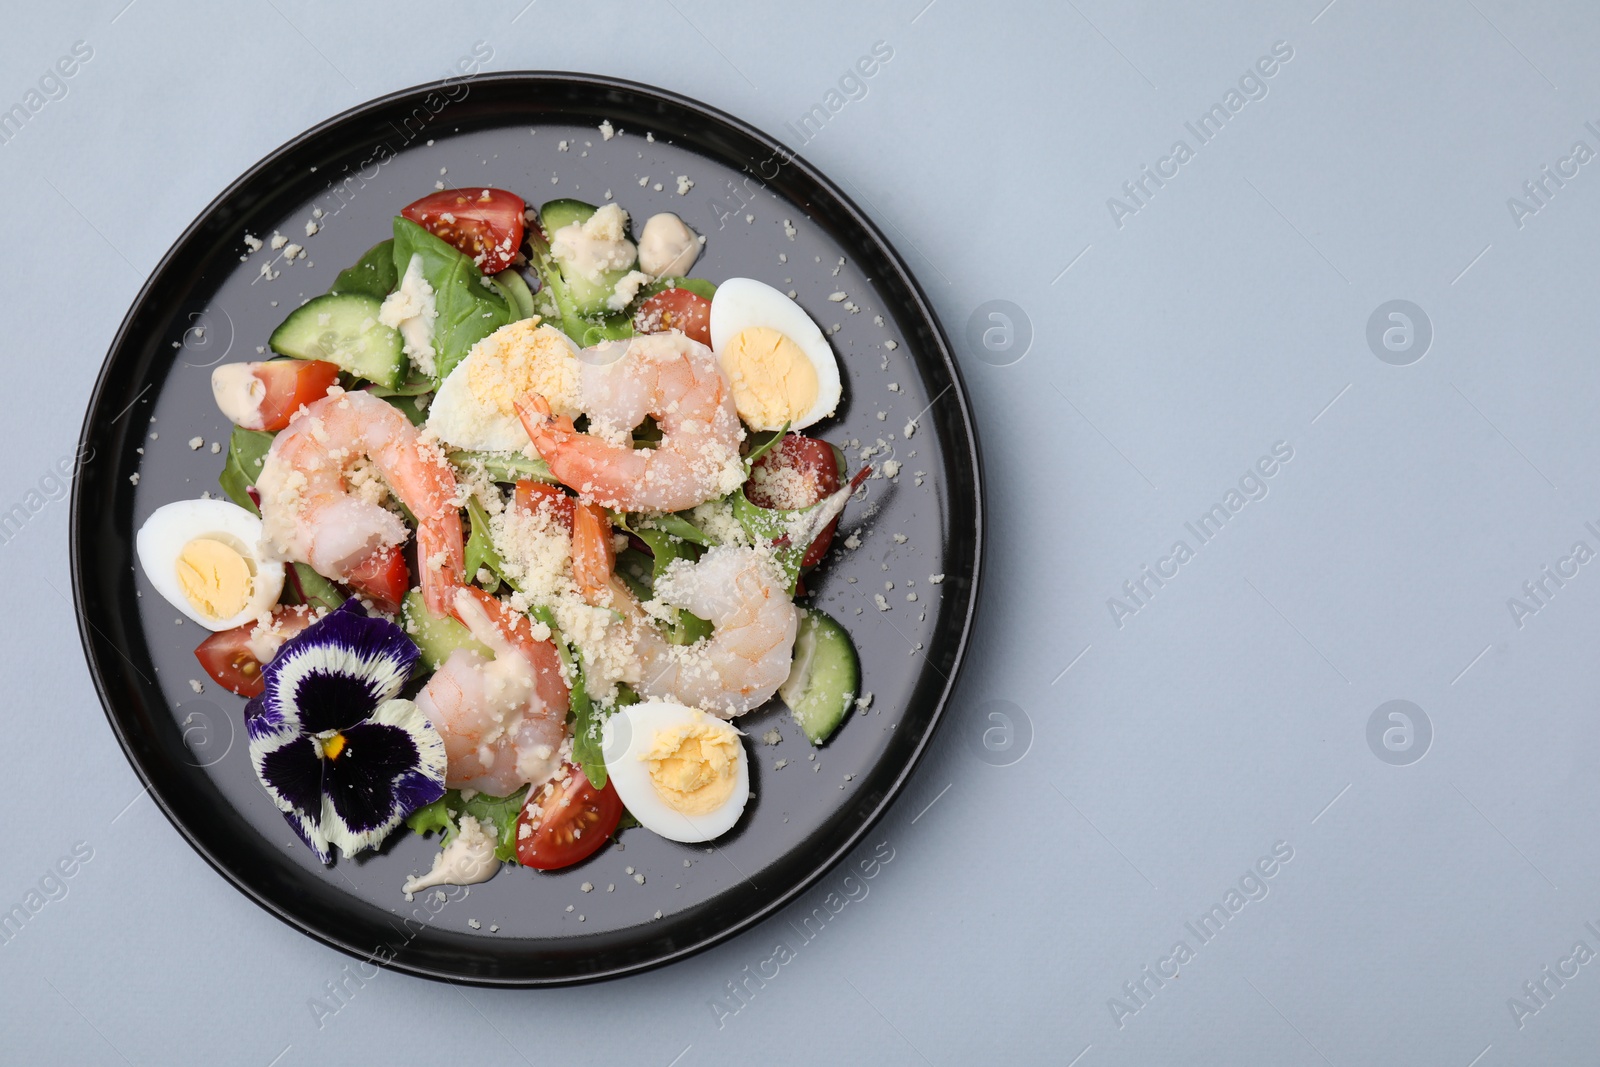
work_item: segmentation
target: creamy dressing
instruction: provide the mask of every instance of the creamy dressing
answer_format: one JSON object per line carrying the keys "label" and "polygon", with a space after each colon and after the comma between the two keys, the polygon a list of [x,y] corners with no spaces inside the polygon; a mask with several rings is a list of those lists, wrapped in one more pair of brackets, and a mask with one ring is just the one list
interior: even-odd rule
{"label": "creamy dressing", "polygon": [[701,244],[694,232],[674,213],[664,212],[652,216],[646,223],[642,231],[638,247],[640,269],[653,278],[686,275],[698,257]]}
{"label": "creamy dressing", "polygon": [[626,308],[638,293],[639,289],[651,280],[649,275],[638,270],[632,270],[617,281],[607,301],[608,308],[613,311],[620,311]]}
{"label": "creamy dressing", "polygon": [[618,204],[609,203],[599,208],[586,222],[568,224],[551,234],[551,253],[560,263],[563,271],[570,271],[594,283],[600,282],[605,273],[628,268],[635,261],[637,249],[626,237],[627,215]]}
{"label": "creamy dressing", "polygon": [[459,822],[459,832],[453,841],[435,857],[432,867],[426,875],[408,877],[401,890],[409,895],[421,890],[443,885],[470,885],[488,881],[500,868],[500,862],[495,855],[496,842],[473,815],[463,813]]}
{"label": "creamy dressing", "polygon": [[438,314],[434,290],[423,275],[421,254],[414,252],[398,289],[384,300],[378,316],[381,324],[400,331],[404,344],[404,352],[417,369],[430,376],[435,372],[433,337],[433,323]]}
{"label": "creamy dressing", "polygon": [[260,430],[262,426],[260,406],[266,392],[265,384],[255,373],[256,363],[222,364],[213,370],[211,381],[214,398],[220,410],[231,422],[245,429]]}

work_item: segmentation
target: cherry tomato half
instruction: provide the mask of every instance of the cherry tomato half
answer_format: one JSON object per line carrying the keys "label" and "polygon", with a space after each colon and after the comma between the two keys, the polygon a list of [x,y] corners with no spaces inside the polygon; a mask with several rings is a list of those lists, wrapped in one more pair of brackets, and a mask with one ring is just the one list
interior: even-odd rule
{"label": "cherry tomato half", "polygon": [[[812,506],[841,487],[838,461],[832,446],[825,442],[798,434],[788,434],[779,445],[762,455],[754,465],[751,479],[745,484],[745,494],[752,504],[769,509],[790,509]],[[813,541],[802,560],[802,568],[812,567],[821,561],[830,546],[839,521],[836,517]]]}
{"label": "cherry tomato half", "polygon": [[264,386],[265,391],[259,405],[259,427],[250,427],[272,432],[286,428],[295,412],[301,407],[324,397],[338,379],[339,369],[335,363],[317,360],[282,359],[252,364],[254,377]]}
{"label": "cherry tomato half", "polygon": [[[250,621],[232,629],[213,633],[196,648],[195,655],[208,676],[219,685],[242,696],[253,697],[261,694],[264,688],[262,665],[249,645],[257,623]],[[311,624],[316,617],[310,612],[281,606],[273,612],[275,628],[292,637]]]}
{"label": "cherry tomato half", "polygon": [[[541,870],[555,870],[575,864],[587,858],[603,846],[617,827],[624,807],[612,783],[597,791],[578,766],[567,764],[556,780],[530,794],[530,802],[539,805],[539,814],[535,817],[531,806],[525,805],[518,819],[517,846],[519,864]],[[531,831],[524,837],[523,825],[531,826]]]}
{"label": "cherry tomato half", "polygon": [[669,288],[646,299],[636,313],[634,323],[636,330],[642,333],[657,333],[677,329],[691,339],[710,347],[711,341],[709,329],[711,302],[687,289]]}
{"label": "cherry tomato half", "polygon": [[519,196],[503,190],[490,188],[444,189],[408,205],[400,213],[473,258],[485,275],[497,273],[510,267],[522,244],[525,222],[525,203]]}
{"label": "cherry tomato half", "polygon": [[410,576],[401,545],[395,545],[388,549],[372,553],[347,576],[345,584],[370,599],[378,609],[391,614],[398,611],[402,600],[410,585]]}

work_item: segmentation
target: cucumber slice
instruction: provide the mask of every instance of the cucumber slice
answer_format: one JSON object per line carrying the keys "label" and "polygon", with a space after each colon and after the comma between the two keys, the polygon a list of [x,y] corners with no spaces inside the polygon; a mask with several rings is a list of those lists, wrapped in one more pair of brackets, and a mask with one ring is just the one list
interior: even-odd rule
{"label": "cucumber slice", "polygon": [[[615,314],[607,305],[618,281],[637,266],[637,258],[626,267],[602,273],[598,280],[591,280],[567,269],[567,265],[551,254],[561,271],[567,295],[576,314],[587,317],[602,317]],[[546,203],[540,210],[541,225],[546,235],[552,239],[556,231],[568,225],[585,223],[598,209],[593,205],[573,199],[560,199]]]}
{"label": "cucumber slice", "polygon": [[858,659],[849,635],[839,623],[823,612],[803,607],[789,676],[778,692],[790,709],[795,720],[814,744],[822,744],[847,715],[859,690],[860,672]]}
{"label": "cucumber slice", "polygon": [[492,651],[472,637],[466,626],[451,617],[434,615],[427,607],[419,590],[411,589],[403,598],[401,610],[401,625],[421,651],[423,659],[431,670],[437,670],[454,650],[465,648],[477,652],[486,659],[493,659]]}
{"label": "cucumber slice", "polygon": [[391,389],[398,388],[405,380],[407,365],[400,333],[377,322],[382,300],[368,293],[331,293],[314,299],[292,312],[270,337],[269,345],[275,352],[296,358],[323,360],[334,363],[347,372]]}

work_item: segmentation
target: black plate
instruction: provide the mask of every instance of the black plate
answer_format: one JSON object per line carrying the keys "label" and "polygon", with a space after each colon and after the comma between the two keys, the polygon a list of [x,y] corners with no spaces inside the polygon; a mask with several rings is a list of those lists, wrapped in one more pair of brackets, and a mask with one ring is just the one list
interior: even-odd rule
{"label": "black plate", "polygon": [[[117,333],[88,408],[82,443],[91,454],[72,496],[73,577],[82,641],[111,725],[134,767],[172,823],[216,869],[272,914],[331,946],[423,976],[499,985],[555,984],[621,975],[688,955],[760,920],[802,891],[856,845],[908,778],[947,701],[972,622],[982,541],[979,463],[967,402],[947,341],[917,283],[874,225],[825,177],[759,131],[701,104],[641,85],[581,75],[509,73],[419,87],[363,105],[302,134],[249,171],[208,207],[162,260]],[[743,718],[755,797],[738,827],[711,849],[675,844],[636,828],[581,866],[548,875],[515,868],[466,893],[456,889],[435,913],[399,893],[406,874],[427,869],[437,845],[399,833],[382,852],[323,868],[294,836],[259,786],[249,764],[238,699],[207,681],[191,654],[204,633],[178,617],[135,567],[132,533],[158,505],[217,490],[227,426],[209,395],[210,366],[252,358],[282,317],[389,233],[391,216],[436,183],[508,187],[535,203],[562,195],[601,201],[607,190],[639,221],[656,211],[675,210],[708,240],[695,274],[715,280],[747,274],[796,293],[799,302],[831,336],[848,381],[839,416],[813,430],[837,443],[890,446],[869,460],[902,464],[897,481],[871,480],[869,505],[852,504],[839,538],[859,530],[861,547],[839,552],[812,583],[813,602],[845,623],[859,649],[872,702],[815,754],[778,701]],[[244,233],[269,238],[276,230],[307,250],[292,262],[270,249],[246,256]],[[323,210],[316,236],[304,234],[315,207]],[[622,131],[607,141],[597,127],[605,119]],[[695,182],[680,196],[678,175]]]}

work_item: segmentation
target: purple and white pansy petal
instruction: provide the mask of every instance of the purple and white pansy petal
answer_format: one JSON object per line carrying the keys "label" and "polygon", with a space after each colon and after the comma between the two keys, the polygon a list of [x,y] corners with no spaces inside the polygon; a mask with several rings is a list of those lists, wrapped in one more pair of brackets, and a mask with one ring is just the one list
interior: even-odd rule
{"label": "purple and white pansy petal", "polygon": [[324,864],[331,862],[334,844],[345,857],[378,844],[412,812],[443,795],[446,760],[443,739],[412,701],[397,698],[421,656],[415,645],[394,622],[370,616],[353,600],[288,641],[264,671],[265,691],[247,705],[245,713],[252,763],[260,781],[285,818]]}
{"label": "purple and white pansy petal", "polygon": [[444,795],[446,756],[443,740],[414,702],[398,699],[383,703],[366,721],[332,735],[340,741],[324,745],[321,828],[331,845],[336,845],[345,857],[378,844],[412,812]]}
{"label": "purple and white pansy petal", "polygon": [[304,814],[321,810],[323,766],[315,741],[308,737],[292,736],[286,739],[251,741],[251,758],[258,777],[270,797],[291,825],[323,863],[331,862],[329,843],[317,820]]}
{"label": "purple and white pansy petal", "polygon": [[265,668],[262,719],[268,723],[283,723],[310,734],[349,727],[365,718],[376,706],[398,695],[420,660],[420,651],[398,626],[382,618],[369,616],[356,600],[352,599],[288,641]]}

